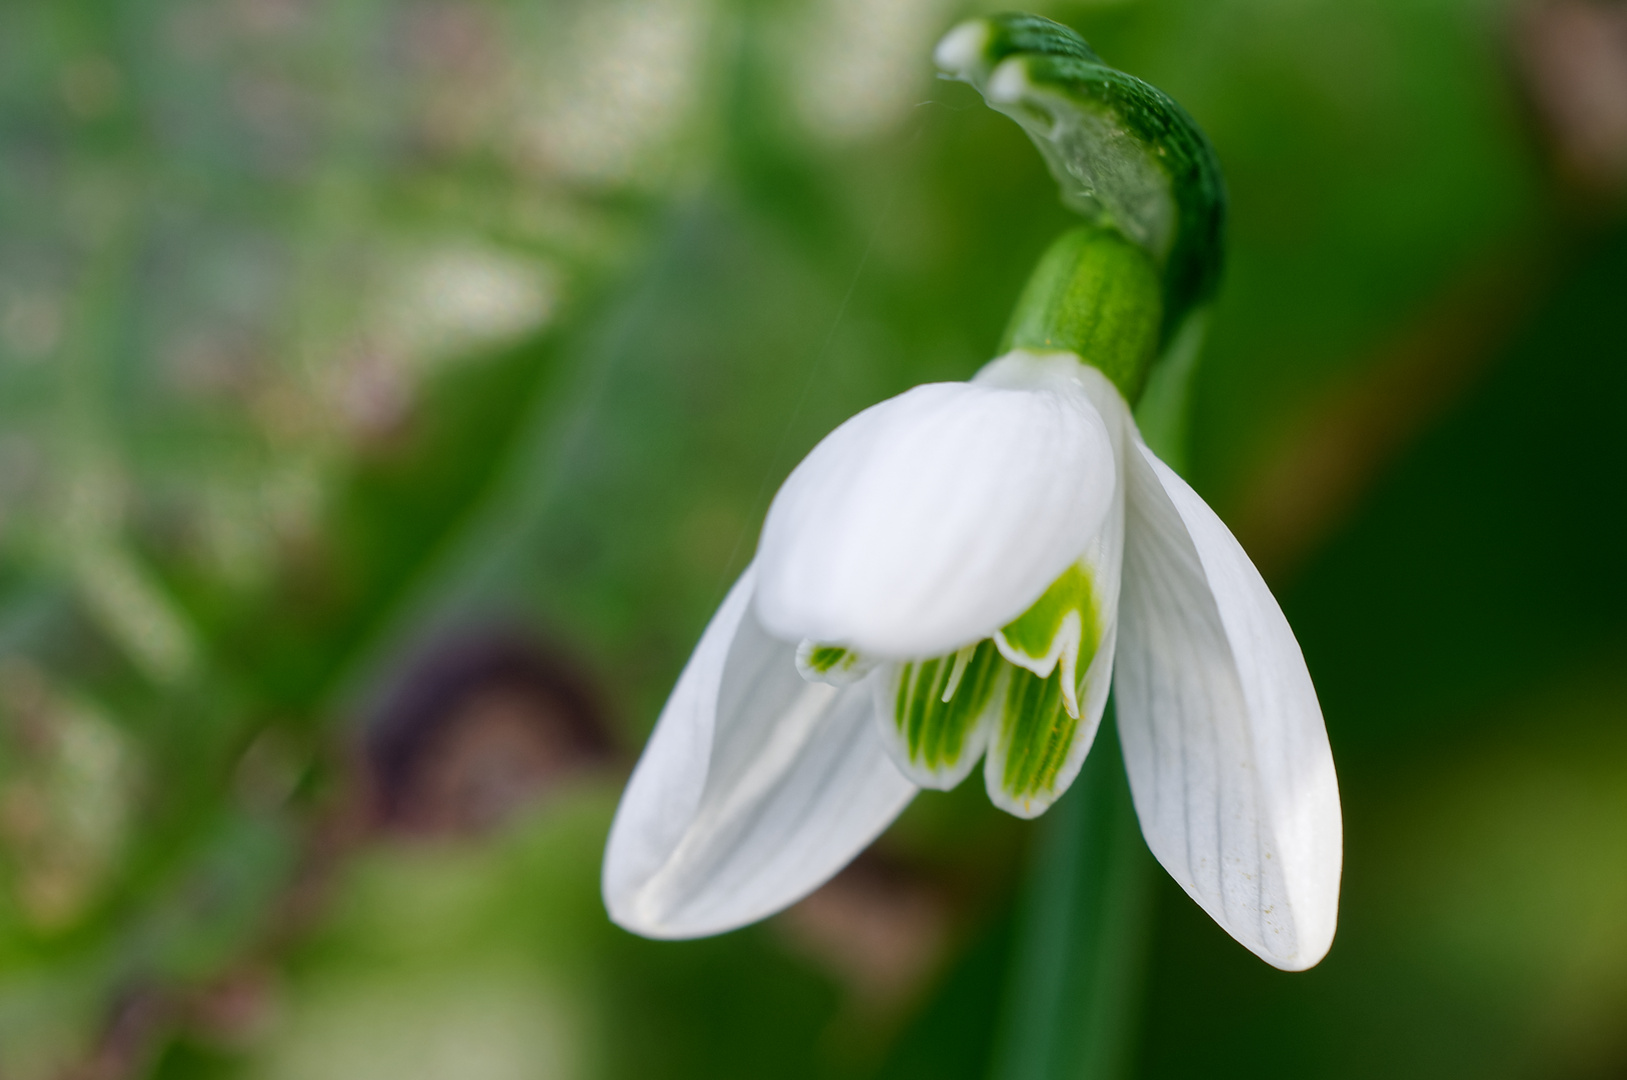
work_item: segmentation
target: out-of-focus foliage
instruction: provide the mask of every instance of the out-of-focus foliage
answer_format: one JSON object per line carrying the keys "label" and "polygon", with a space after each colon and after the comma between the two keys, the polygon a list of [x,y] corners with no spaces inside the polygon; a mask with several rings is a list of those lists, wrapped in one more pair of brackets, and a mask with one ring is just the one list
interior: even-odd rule
{"label": "out-of-focus foliage", "polygon": [[[982,1077],[1010,961],[1012,897],[1030,830],[964,793],[925,796],[855,869],[779,920],[710,942],[650,944],[610,928],[597,901],[597,858],[620,780],[706,617],[749,556],[768,496],[801,454],[844,416],[920,381],[965,377],[987,358],[1029,266],[1068,218],[1027,139],[964,87],[930,80],[930,45],[968,8],[942,0],[412,0],[7,0],[0,31],[0,1078]],[[1348,842],[1341,939],[1315,972],[1288,977],[1257,964],[1163,882],[1137,1015],[1137,1075],[1595,1077],[1627,1067],[1627,576],[1622,573],[1627,238],[1619,209],[1627,168],[1627,14],[1618,2],[1130,0],[1034,8],[1080,29],[1107,61],[1167,89],[1204,125],[1225,165],[1233,204],[1228,270],[1192,395],[1189,469],[1277,587],[1317,679],[1342,777]]]}

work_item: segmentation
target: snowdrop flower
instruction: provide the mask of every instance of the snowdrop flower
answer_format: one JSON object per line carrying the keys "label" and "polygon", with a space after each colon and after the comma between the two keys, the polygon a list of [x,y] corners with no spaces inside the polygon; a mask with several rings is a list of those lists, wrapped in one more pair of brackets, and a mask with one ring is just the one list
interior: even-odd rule
{"label": "snowdrop flower", "polygon": [[[727,931],[779,911],[827,880],[884,830],[921,788],[951,789],[978,769],[994,804],[1025,819],[1040,815],[1073,783],[1090,748],[1112,688],[1133,801],[1149,847],[1187,892],[1241,943],[1280,969],[1305,969],[1323,957],[1335,932],[1342,829],[1334,769],[1317,699],[1293,633],[1254,565],[1217,515],[1145,443],[1129,406],[1160,343],[1172,294],[1169,253],[1115,221],[1064,235],[1045,258],[1020,303],[1006,352],[966,382],[923,385],[863,411],[832,432],[796,467],[772,502],[755,557],[713,617],[672,693],[624,796],[608,844],[602,884],[609,913],[621,926],[653,938],[685,938]],[[1006,81],[1031,106],[1037,53],[1012,44],[1012,21],[982,20],[953,32],[939,51],[939,63],[982,87]],[[1179,232],[1181,206],[1163,212]]]}

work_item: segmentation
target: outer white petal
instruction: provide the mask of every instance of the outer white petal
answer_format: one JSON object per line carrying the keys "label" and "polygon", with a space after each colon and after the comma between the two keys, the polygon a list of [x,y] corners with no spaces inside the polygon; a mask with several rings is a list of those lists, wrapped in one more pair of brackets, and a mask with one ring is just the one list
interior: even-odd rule
{"label": "outer white petal", "polygon": [[985,637],[1029,607],[1078,554],[1082,541],[1095,533],[1110,507],[1116,471],[1109,434],[1101,417],[1077,383],[1063,380],[1031,389],[956,383],[923,385],[860,413],[823,440],[793,472],[771,505],[759,549],[758,613],[767,628],[781,637],[841,644],[884,659],[909,659],[944,654]]}
{"label": "outer white petal", "polygon": [[796,646],[767,635],[750,611],[756,569],[748,567],[713,619],[683,672],[630,781],[612,827],[603,870],[603,895],[612,919],[625,928],[649,937],[682,938],[724,932],[772,914],[806,895],[845,865],[894,819],[917,791],[892,764],[880,742],[872,712],[872,690],[866,681],[843,688],[802,680],[795,665]]}
{"label": "outer white petal", "polygon": [[1189,486],[1153,455],[1137,435],[1127,461],[1128,515],[1116,682],[1121,738],[1135,804],[1147,844],[1169,872],[1233,937],[1274,966],[1289,970],[1309,968],[1325,955],[1335,932],[1342,854],[1341,813],[1332,757],[1316,695],[1293,633],[1260,575],[1224,524]]}

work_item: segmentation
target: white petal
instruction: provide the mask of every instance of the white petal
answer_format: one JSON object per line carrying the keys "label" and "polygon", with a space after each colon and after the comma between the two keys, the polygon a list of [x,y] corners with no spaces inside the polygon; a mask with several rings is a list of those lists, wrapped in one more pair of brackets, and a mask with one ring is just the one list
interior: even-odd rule
{"label": "white petal", "polygon": [[1116,471],[1108,429],[1078,382],[1062,380],[1031,388],[956,383],[924,385],[858,414],[822,441],[794,471],[773,501],[760,542],[757,611],[765,626],[778,636],[844,645],[884,659],[910,659],[944,654],[988,636],[1033,603],[1095,533],[1111,505]]}
{"label": "white petal", "polygon": [[866,681],[845,688],[803,681],[795,664],[796,646],[767,635],[750,611],[756,569],[748,568],[714,617],[672,694],[626,790],[612,827],[603,873],[603,894],[612,919],[625,928],[649,937],[684,938],[723,932],[770,915],[803,897],[843,867],[899,814],[917,790],[893,766],[880,742],[872,712],[872,690]]}
{"label": "white petal", "polygon": [[981,62],[990,34],[990,23],[983,19],[972,19],[957,25],[942,38],[934,50],[934,63],[947,74],[964,78]]}
{"label": "white petal", "polygon": [[1336,778],[1321,711],[1299,647],[1282,612],[1242,548],[1209,506],[1135,437],[1137,451],[1127,458],[1128,510],[1116,691],[1123,751],[1142,831],[1155,855],[1187,892],[1238,941],[1279,969],[1302,970],[1322,959],[1334,936],[1342,855],[1342,826]]}

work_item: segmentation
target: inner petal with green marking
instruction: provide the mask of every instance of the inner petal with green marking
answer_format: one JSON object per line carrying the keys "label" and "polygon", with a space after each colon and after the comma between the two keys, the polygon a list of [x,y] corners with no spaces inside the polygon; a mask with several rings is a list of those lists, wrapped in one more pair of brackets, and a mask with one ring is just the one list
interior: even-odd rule
{"label": "inner petal with green marking", "polygon": [[998,683],[1007,669],[992,641],[986,640],[945,656],[897,665],[896,680],[883,687],[882,720],[889,745],[905,774],[924,786],[950,788],[968,773],[986,748]]}
{"label": "inner petal with green marking", "polygon": [[1059,782],[1080,727],[1081,719],[1067,708],[1063,693],[1066,683],[1060,671],[1043,678],[1023,669],[1015,669],[1006,687],[988,770],[989,786],[1003,793],[1002,805],[1045,808],[1059,793]]}
{"label": "inner petal with green marking", "polygon": [[1082,563],[1076,563],[1063,572],[1027,611],[996,633],[994,640],[1002,655],[1013,664],[1045,680],[1060,666],[1059,693],[1062,707],[1075,722],[1079,718],[1078,689],[1083,670],[1088,667],[1101,641],[1101,627],[1097,602],[1089,571]]}
{"label": "inner petal with green marking", "polygon": [[[1070,781],[1094,729],[1101,701],[1091,706],[1092,716],[1082,716],[1087,671],[1100,649],[1104,634],[1091,569],[1082,561],[1067,567],[1030,608],[990,637],[939,657],[884,663],[871,682],[876,714],[887,750],[902,773],[922,787],[948,790],[958,784],[987,753],[986,781],[995,803],[1016,814],[1032,817],[1050,804]],[[868,676],[877,662],[843,646],[806,640],[797,651],[797,669],[810,681],[850,685]]]}

